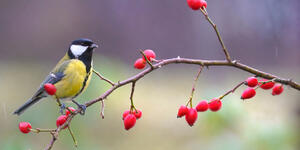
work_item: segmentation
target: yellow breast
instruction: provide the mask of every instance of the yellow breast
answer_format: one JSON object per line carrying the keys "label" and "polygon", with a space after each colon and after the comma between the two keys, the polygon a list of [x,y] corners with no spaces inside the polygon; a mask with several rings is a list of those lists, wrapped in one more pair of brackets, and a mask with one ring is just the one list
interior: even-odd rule
{"label": "yellow breast", "polygon": [[87,82],[84,80],[89,81],[91,75],[87,76],[86,68],[83,62],[79,60],[73,59],[75,60],[70,60],[70,61],[66,67],[65,66],[64,75],[65,75],[62,80],[56,83],[55,85],[57,89],[56,95],[60,98],[71,98],[77,96],[81,91],[82,93],[83,89],[84,82],[85,82],[85,86],[88,86],[89,82]]}

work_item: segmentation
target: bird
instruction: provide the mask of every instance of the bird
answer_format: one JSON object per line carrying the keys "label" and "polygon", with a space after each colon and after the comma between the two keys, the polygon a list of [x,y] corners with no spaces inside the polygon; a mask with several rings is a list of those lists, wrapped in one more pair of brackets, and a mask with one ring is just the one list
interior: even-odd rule
{"label": "bird", "polygon": [[[84,38],[79,39],[75,40],[70,44],[69,48],[64,56],[57,64],[54,68],[44,80],[40,85],[38,89],[33,96],[13,113],[17,115],[21,115],[26,109],[35,104],[42,99],[49,96],[44,88],[44,84],[49,83],[54,85],[57,89],[55,95],[57,99],[62,100],[72,100],[77,106],[82,108],[84,114],[85,108],[86,110],[86,106],[78,103],[73,99],[75,98],[86,90],[90,82],[93,69],[93,63],[92,56],[95,48],[98,48],[98,45],[93,42],[92,40]],[[61,107],[61,114],[64,107],[64,103]]]}

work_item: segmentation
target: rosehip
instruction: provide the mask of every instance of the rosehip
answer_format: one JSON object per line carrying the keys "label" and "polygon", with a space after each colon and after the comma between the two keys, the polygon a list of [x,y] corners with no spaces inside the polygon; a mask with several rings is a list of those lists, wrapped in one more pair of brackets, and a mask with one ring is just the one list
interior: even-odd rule
{"label": "rosehip", "polygon": [[272,91],[272,95],[280,95],[283,91],[284,89],[282,84],[277,84],[273,87]]}
{"label": "rosehip", "polygon": [[215,112],[221,109],[222,105],[222,103],[220,99],[216,98],[212,99],[209,103],[209,109],[214,112]]}
{"label": "rosehip", "polygon": [[[73,112],[76,111],[76,109],[72,107],[68,107],[68,109],[66,109],[65,113],[67,117],[71,114],[71,112]],[[71,112],[69,110],[71,110]],[[68,109],[70,109],[68,110]]]}
{"label": "rosehip", "polygon": [[208,108],[208,102],[205,100],[201,101],[200,101],[196,107],[196,110],[199,112],[203,112],[207,110]]}
{"label": "rosehip", "polygon": [[136,123],[136,119],[135,115],[131,114],[128,114],[124,119],[124,126],[126,130],[128,130],[132,128],[135,124]]}
{"label": "rosehip", "polygon": [[134,64],[134,67],[137,69],[143,69],[146,65],[146,61],[144,59],[140,58],[136,60]]}
{"label": "rosehip", "polygon": [[[68,117],[66,115],[62,115],[58,117],[56,121],[57,128],[58,127],[62,125],[66,122]],[[67,126],[64,128],[65,129]]]}
{"label": "rosehip", "polygon": [[179,118],[187,114],[188,112],[188,108],[184,105],[180,106],[180,107],[178,111],[177,118]]}
{"label": "rosehip", "polygon": [[253,77],[250,77],[247,79],[245,84],[250,87],[254,87],[258,85],[258,81],[257,78]]}
{"label": "rosehip", "polygon": [[187,122],[190,126],[193,126],[197,119],[197,110],[192,108],[191,108],[187,110],[189,111],[188,112],[185,116],[185,118]]}
{"label": "rosehip", "polygon": [[188,5],[191,9],[196,10],[200,9],[200,8],[202,4],[201,0],[187,0]]}
{"label": "rosehip", "polygon": [[30,123],[26,122],[20,122],[19,125],[19,129],[22,133],[26,134],[30,132],[31,130],[30,129],[32,128]]}
{"label": "rosehip", "polygon": [[137,113],[134,109],[133,112],[133,113],[137,119],[141,118],[142,114],[141,110],[137,110]]}
{"label": "rosehip", "polygon": [[246,89],[242,94],[241,99],[249,99],[255,96],[256,94],[256,93],[255,89],[249,87],[249,88]]}
{"label": "rosehip", "polygon": [[[144,51],[144,53],[148,60],[151,61],[151,59],[155,59],[156,57],[156,55],[153,50],[148,49]],[[143,58],[146,62],[145,57],[143,57]]]}
{"label": "rosehip", "polygon": [[122,119],[124,120],[125,117],[129,114],[130,114],[130,110],[127,110],[123,112]]}
{"label": "rosehip", "polygon": [[201,2],[200,7],[204,7],[207,8],[207,2],[204,0],[200,0]]}
{"label": "rosehip", "polygon": [[44,84],[44,88],[46,92],[50,95],[54,95],[56,92],[56,88],[53,84],[49,83],[45,83],[47,84]]}
{"label": "rosehip", "polygon": [[[263,83],[259,83],[260,87],[263,89],[268,90],[266,89],[271,89],[274,85],[276,83],[269,81],[271,82]],[[261,82],[265,82],[270,80],[265,79],[262,79],[262,80],[259,81]],[[262,84],[262,85],[261,86],[261,84]]]}

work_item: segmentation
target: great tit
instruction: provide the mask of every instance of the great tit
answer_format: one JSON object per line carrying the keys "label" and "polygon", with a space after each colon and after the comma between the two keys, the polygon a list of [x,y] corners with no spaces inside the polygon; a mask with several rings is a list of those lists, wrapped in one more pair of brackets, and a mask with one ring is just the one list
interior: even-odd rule
{"label": "great tit", "polygon": [[65,56],[61,59],[50,73],[41,84],[36,93],[24,104],[13,113],[19,115],[20,115],[28,108],[43,98],[48,96],[44,89],[44,84],[49,83],[53,84],[57,88],[56,94],[57,98],[65,100],[66,99],[71,100],[78,105],[80,105],[73,100],[86,89],[89,84],[91,78],[93,65],[92,62],[92,57],[94,49],[98,47],[94,42],[88,39],[79,39],[72,42]]}

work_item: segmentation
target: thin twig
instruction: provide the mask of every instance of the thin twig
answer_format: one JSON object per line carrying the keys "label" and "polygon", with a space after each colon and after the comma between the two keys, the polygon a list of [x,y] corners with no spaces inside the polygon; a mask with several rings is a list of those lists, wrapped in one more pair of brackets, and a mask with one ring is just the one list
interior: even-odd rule
{"label": "thin twig", "polygon": [[73,140],[75,148],[76,146],[77,148],[77,140],[76,140],[74,135],[70,127],[70,125],[67,127],[70,134]]}
{"label": "thin twig", "polygon": [[232,89],[227,92],[218,98],[221,99],[222,99],[226,96],[231,93],[234,93],[236,89],[237,89],[245,83],[245,81],[242,82],[237,85]]}
{"label": "thin twig", "polygon": [[194,80],[194,82],[192,88],[190,97],[186,105],[186,107],[189,103],[191,108],[192,108],[192,101],[195,89],[197,82],[201,73],[203,69],[203,65],[201,65],[197,74]]}
{"label": "thin twig", "polygon": [[130,99],[131,103],[130,110],[131,112],[134,108],[135,111],[137,111],[134,105],[133,101],[133,97],[135,86],[135,82],[136,84],[135,80],[133,83],[132,81],[132,86],[131,90]]}
{"label": "thin twig", "polygon": [[231,62],[231,59],[228,51],[227,48],[226,48],[224,43],[219,32],[216,24],[212,21],[208,15],[207,11],[206,10],[204,6],[202,10],[202,8],[200,9],[203,14],[208,22],[211,24],[215,31],[217,35],[219,42],[221,45],[224,53],[226,57],[226,60],[229,62]]}
{"label": "thin twig", "polygon": [[100,74],[100,73],[93,69],[93,71],[100,79],[105,81],[113,86],[116,84],[114,83]]}

